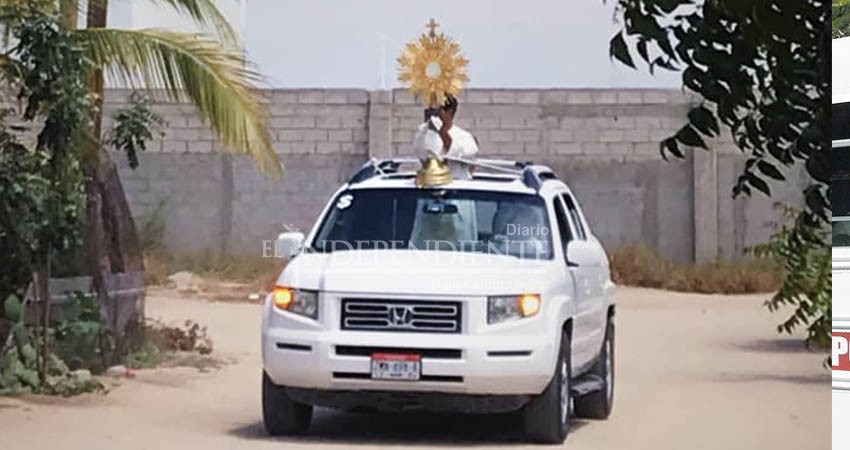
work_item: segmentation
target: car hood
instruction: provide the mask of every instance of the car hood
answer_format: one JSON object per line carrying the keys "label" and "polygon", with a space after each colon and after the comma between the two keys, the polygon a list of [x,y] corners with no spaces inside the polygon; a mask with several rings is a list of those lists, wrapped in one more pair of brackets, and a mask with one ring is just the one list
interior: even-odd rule
{"label": "car hood", "polygon": [[406,250],[341,251],[330,253],[304,253],[292,259],[278,280],[279,284],[302,288],[334,292],[361,293],[476,296],[530,292],[542,292],[548,271],[552,269],[551,261],[523,259],[510,256],[476,253]]}

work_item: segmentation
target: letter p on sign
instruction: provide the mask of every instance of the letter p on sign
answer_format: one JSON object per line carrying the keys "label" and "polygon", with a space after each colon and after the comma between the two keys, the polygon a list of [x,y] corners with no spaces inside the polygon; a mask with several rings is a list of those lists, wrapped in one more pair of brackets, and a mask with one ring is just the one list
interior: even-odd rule
{"label": "letter p on sign", "polygon": [[850,346],[848,346],[848,342],[850,342],[850,332],[832,332],[832,355],[831,362],[833,370],[850,371]]}

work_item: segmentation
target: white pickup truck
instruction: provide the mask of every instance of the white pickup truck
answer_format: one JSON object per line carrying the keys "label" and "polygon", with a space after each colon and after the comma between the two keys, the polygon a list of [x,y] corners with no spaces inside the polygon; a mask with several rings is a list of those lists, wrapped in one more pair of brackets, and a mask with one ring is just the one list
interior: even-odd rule
{"label": "white pickup truck", "polygon": [[410,410],[476,412],[519,411],[521,425],[530,441],[560,444],[568,434],[571,416],[604,419],[610,415],[614,394],[614,289],[606,253],[588,225],[573,193],[547,166],[483,159],[472,177],[438,186],[418,186],[413,172],[401,167],[419,160],[370,161],[333,195],[310,234],[282,233],[276,249],[291,259],[264,304],[262,328],[263,375],[262,380],[263,420],[269,434],[298,434],[308,430],[314,405],[347,410],[393,411]]}

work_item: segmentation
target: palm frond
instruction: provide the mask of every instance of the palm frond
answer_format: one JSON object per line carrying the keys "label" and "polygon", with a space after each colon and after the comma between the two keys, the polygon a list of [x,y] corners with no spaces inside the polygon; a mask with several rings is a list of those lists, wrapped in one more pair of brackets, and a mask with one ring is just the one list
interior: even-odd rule
{"label": "palm frond", "polygon": [[254,87],[261,77],[248,66],[242,55],[236,51],[225,49],[219,43],[204,36],[159,30],[129,30],[102,28],[88,28],[73,32],[87,48],[88,57],[114,79],[134,88],[145,89],[164,88],[172,99],[188,98],[198,107],[201,117],[216,130],[222,142],[231,153],[250,155],[261,172],[281,174],[281,165],[272,147],[270,137],[266,128],[267,116],[264,101]]}
{"label": "palm frond", "polygon": [[[241,48],[242,42],[238,33],[218,7],[215,0],[146,0],[153,3],[163,4],[172,8],[178,12],[187,15],[205,30],[212,31],[227,47]],[[91,4],[98,5],[108,5],[108,0],[0,0],[0,10],[7,8],[20,8],[37,9],[49,12],[72,10],[76,15],[81,11],[86,11]]]}
{"label": "palm frond", "polygon": [[[146,0],[149,2],[170,7],[182,14],[186,14],[204,30],[210,31],[226,45],[239,48],[243,45],[238,33],[218,7],[215,0]],[[31,8],[35,5],[42,5],[41,10],[52,10],[48,6],[60,10],[72,10],[76,13],[88,11],[91,6],[108,6],[110,0],[0,0],[0,9],[4,6],[17,6],[26,5]]]}
{"label": "palm frond", "polygon": [[237,31],[232,26],[216,4],[215,0],[147,0],[156,3],[163,3],[173,8],[181,13],[187,14],[196,22],[203,27],[215,31],[217,36],[228,46],[232,45],[236,48],[240,48],[242,43]]}

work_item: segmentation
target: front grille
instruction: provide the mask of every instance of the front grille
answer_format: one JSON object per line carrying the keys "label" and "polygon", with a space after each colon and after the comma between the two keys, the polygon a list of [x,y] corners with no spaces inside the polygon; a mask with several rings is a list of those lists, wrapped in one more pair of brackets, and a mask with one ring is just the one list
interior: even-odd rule
{"label": "front grille", "polygon": [[400,331],[447,333],[459,333],[461,329],[461,303],[448,301],[391,300],[379,299],[343,299],[341,311],[341,330]]}
{"label": "front grille", "polygon": [[430,348],[389,347],[359,346],[353,346],[337,345],[335,348],[335,354],[342,356],[356,356],[369,357],[375,353],[413,354],[419,355],[423,358],[434,359],[462,359],[462,350],[458,349]]}

